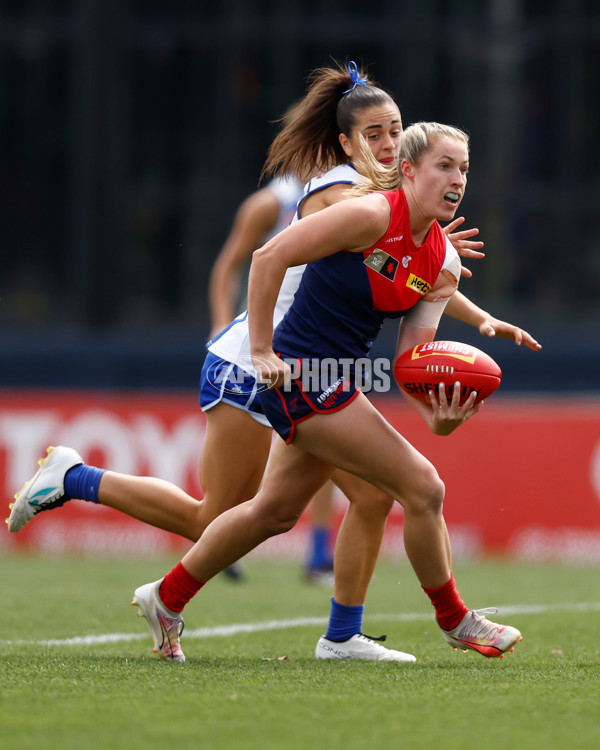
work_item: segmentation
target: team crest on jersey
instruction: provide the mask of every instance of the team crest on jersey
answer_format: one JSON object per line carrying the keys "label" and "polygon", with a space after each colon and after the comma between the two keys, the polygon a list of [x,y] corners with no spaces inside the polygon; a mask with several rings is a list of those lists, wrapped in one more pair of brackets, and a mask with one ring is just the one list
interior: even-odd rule
{"label": "team crest on jersey", "polygon": [[431,285],[426,281],[411,273],[408,277],[406,284],[406,286],[412,289],[418,293],[423,296],[427,294],[431,290]]}
{"label": "team crest on jersey", "polygon": [[392,281],[394,280],[399,263],[399,261],[389,254],[377,248],[364,260],[364,264],[368,266],[373,270]]}

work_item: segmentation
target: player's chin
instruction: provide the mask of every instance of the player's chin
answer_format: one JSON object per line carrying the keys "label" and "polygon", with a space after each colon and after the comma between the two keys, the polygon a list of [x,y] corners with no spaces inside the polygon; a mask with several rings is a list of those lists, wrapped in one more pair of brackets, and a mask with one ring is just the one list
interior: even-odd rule
{"label": "player's chin", "polygon": [[460,205],[460,201],[454,202],[454,203],[445,199],[440,209],[440,213],[444,215],[438,217],[438,220],[447,221],[451,221],[454,219]]}

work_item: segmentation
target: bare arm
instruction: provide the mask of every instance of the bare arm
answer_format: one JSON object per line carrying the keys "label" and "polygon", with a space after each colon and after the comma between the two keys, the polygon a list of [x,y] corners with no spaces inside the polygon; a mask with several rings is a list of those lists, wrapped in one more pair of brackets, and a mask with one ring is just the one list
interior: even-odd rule
{"label": "bare arm", "polygon": [[[263,244],[265,236],[272,231],[279,218],[279,204],[276,196],[268,186],[253,194],[242,203],[238,210],[230,233],[212,268],[208,290],[211,319],[211,335],[214,335],[227,326],[236,315],[235,304],[240,289],[240,272],[242,267],[250,258],[253,252]],[[303,201],[300,208],[300,216],[304,217],[317,212],[340,201],[353,197],[349,192],[350,184],[340,183],[318,190]]]}
{"label": "bare arm", "polygon": [[518,346],[523,344],[533,351],[539,351],[542,347],[528,332],[513,324],[497,319],[476,305],[461,293],[457,291],[448,304],[445,311],[448,315],[477,328],[482,335],[490,337],[512,338]]}
{"label": "bare arm", "polygon": [[340,201],[355,197],[351,192],[352,185],[347,183],[337,183],[323,188],[314,192],[301,202],[299,208],[300,218],[304,217],[317,212]]}
{"label": "bare arm", "polygon": [[272,346],[273,326],[273,313],[278,294],[287,268],[307,263],[343,250],[358,252],[373,245],[386,232],[390,218],[390,206],[385,197],[379,194],[371,195],[340,202],[305,218],[284,230],[254,252],[249,279],[248,311],[249,331],[253,361],[261,379],[275,385],[282,385],[287,374],[286,368],[273,352]]}
{"label": "bare arm", "polygon": [[215,335],[233,320],[236,314],[235,305],[239,293],[241,268],[249,261],[254,250],[261,245],[265,237],[276,225],[279,214],[279,203],[273,191],[266,187],[249,196],[240,206],[236,214],[230,233],[213,265],[209,281],[208,294],[211,319],[211,335]]}

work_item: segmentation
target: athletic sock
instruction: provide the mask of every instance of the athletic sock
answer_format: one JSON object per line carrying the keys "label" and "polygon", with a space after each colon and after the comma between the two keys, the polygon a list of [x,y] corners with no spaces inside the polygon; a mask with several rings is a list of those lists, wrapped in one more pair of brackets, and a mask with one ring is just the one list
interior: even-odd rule
{"label": "athletic sock", "polygon": [[68,470],[64,479],[64,485],[65,493],[68,497],[98,503],[98,489],[101,478],[106,470],[84,464],[80,464]]}
{"label": "athletic sock", "polygon": [[329,640],[337,642],[344,642],[362,631],[362,622],[364,609],[364,605],[357,605],[351,606],[338,604],[332,596],[330,615],[327,631],[324,637]]}
{"label": "athletic sock", "polygon": [[333,565],[332,557],[329,548],[329,531],[328,527],[324,527],[314,526],[311,532],[311,547],[307,565],[309,570],[315,570],[331,569]]}
{"label": "athletic sock", "polygon": [[200,582],[187,571],[180,561],[165,577],[159,588],[159,596],[164,606],[172,612],[176,613],[181,612],[189,601],[205,584],[205,582]]}
{"label": "athletic sock", "polygon": [[436,613],[436,619],[439,625],[443,630],[450,631],[458,625],[466,613],[469,611],[462,599],[457,589],[452,573],[450,580],[443,586],[436,588],[430,588],[422,587],[429,597]]}

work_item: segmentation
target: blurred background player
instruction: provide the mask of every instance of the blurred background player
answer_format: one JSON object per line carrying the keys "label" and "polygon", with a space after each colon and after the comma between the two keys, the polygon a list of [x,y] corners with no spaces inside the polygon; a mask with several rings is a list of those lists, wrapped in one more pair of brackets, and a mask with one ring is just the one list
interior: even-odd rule
{"label": "blurred background player", "polygon": [[[208,294],[211,323],[211,338],[227,327],[238,313],[246,307],[246,294],[241,292],[246,286],[245,275],[253,252],[290,223],[295,215],[298,202],[303,195],[303,185],[295,176],[275,177],[264,186],[247,197],[238,208],[229,234],[213,265],[209,279]],[[309,507],[310,521],[308,548],[303,571],[306,580],[328,584],[333,583],[332,514],[335,486],[328,482],[314,497]],[[223,571],[231,578],[238,579],[243,575],[241,564],[237,563]]]}

